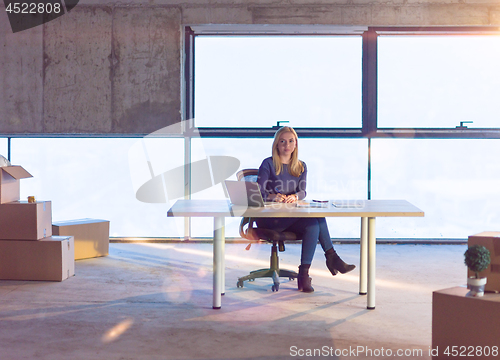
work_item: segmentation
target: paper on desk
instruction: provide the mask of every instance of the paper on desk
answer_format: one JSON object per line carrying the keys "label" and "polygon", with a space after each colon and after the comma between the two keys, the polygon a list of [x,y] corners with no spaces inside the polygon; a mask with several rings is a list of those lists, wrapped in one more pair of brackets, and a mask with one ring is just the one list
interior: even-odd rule
{"label": "paper on desk", "polygon": [[334,207],[339,208],[363,208],[364,206],[365,205],[363,200],[341,200],[339,201],[333,201],[332,204]]}
{"label": "paper on desk", "polygon": [[317,202],[311,201],[301,200],[296,203],[296,207],[303,208],[327,208],[329,204],[327,203],[329,202]]}

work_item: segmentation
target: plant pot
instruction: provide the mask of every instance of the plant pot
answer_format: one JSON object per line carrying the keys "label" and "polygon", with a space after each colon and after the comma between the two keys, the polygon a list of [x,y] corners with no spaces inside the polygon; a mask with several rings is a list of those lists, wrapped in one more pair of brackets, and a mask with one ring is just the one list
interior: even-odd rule
{"label": "plant pot", "polygon": [[487,278],[481,278],[469,277],[467,281],[467,287],[470,291],[470,295],[472,296],[479,297],[484,295],[484,291],[485,285],[487,281]]}

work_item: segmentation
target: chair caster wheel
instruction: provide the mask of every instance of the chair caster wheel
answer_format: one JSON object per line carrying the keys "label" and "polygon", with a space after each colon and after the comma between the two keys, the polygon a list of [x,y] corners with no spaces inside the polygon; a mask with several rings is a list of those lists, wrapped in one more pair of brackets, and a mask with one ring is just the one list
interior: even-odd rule
{"label": "chair caster wheel", "polygon": [[278,284],[274,284],[273,286],[272,284],[272,291],[275,292],[276,290],[276,293],[279,289],[279,285]]}
{"label": "chair caster wheel", "polygon": [[238,281],[237,284],[237,288],[243,288],[243,281]]}
{"label": "chair caster wheel", "polygon": [[251,282],[255,281],[255,279],[250,279],[247,281]]}
{"label": "chair caster wheel", "polygon": [[289,281],[292,281],[296,278],[291,277],[289,277]]}

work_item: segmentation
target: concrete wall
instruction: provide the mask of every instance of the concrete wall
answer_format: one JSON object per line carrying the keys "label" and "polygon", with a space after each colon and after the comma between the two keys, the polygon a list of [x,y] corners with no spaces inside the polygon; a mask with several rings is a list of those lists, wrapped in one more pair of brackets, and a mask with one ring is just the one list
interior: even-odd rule
{"label": "concrete wall", "polygon": [[243,0],[145,1],[102,1],[82,0],[70,13],[41,26],[13,34],[4,7],[0,4],[0,134],[36,133],[133,134],[146,134],[181,120],[181,76],[182,24],[319,24],[381,26],[450,25],[469,26],[500,25],[500,0],[263,0],[247,1]]}

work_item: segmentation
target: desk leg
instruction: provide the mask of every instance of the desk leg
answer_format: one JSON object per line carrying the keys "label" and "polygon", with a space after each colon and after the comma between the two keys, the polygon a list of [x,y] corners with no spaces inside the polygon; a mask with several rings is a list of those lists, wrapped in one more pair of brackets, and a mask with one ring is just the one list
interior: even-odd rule
{"label": "desk leg", "polygon": [[368,220],[368,279],[367,286],[368,284],[367,301],[367,309],[375,309],[375,289],[376,267],[376,248],[375,225],[375,218],[371,216]]}
{"label": "desk leg", "polygon": [[364,217],[361,220],[360,248],[360,263],[359,286],[359,295],[366,295],[367,293],[368,256],[368,218]]}
{"label": "desk leg", "polygon": [[225,218],[222,218],[222,227],[220,228],[222,233],[221,246],[221,256],[220,260],[221,264],[221,295],[225,295]]}
{"label": "desk leg", "polygon": [[225,220],[224,217],[214,217],[214,227],[213,250],[213,309],[221,309],[221,295],[224,290],[224,286],[223,282],[224,278],[224,241],[225,243],[224,234],[224,224]]}

